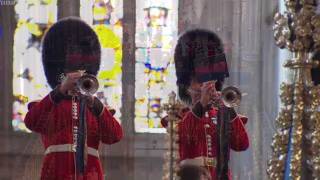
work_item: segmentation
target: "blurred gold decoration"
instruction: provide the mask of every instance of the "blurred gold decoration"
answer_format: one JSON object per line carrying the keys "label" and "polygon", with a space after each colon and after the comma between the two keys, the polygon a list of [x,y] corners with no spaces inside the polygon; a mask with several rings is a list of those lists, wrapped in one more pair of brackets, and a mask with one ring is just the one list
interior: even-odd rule
{"label": "blurred gold decoration", "polygon": [[169,95],[169,102],[163,105],[162,109],[167,112],[168,116],[168,124],[166,138],[166,146],[168,149],[164,157],[165,162],[163,168],[163,180],[173,180],[177,179],[177,172],[179,168],[178,164],[179,154],[178,148],[179,148],[177,142],[179,138],[178,133],[178,127],[177,125],[180,119],[178,117],[179,113],[183,107],[183,105],[177,100],[176,99],[176,94],[172,91]]}
{"label": "blurred gold decoration", "polygon": [[24,96],[21,94],[17,95],[14,95],[13,99],[14,97],[14,101],[20,102],[19,103],[24,105],[25,104],[28,102],[28,97],[26,96]]}
{"label": "blurred gold decoration", "polygon": [[[274,18],[275,22],[274,27],[274,35],[277,45],[281,48],[285,48],[293,53],[293,58],[285,63],[284,67],[291,69],[293,72],[293,80],[292,84],[286,83],[281,84],[281,97],[282,107],[276,120],[276,124],[277,130],[275,134],[271,145],[272,151],[272,156],[268,163],[268,167],[267,172],[270,179],[285,179],[285,172],[287,171],[289,176],[287,178],[295,180],[298,179],[320,179],[320,113],[318,109],[320,102],[320,86],[314,86],[311,77],[311,68],[318,65],[310,57],[313,52],[320,49],[320,16],[315,13],[317,5],[317,1],[311,0],[285,0],[286,10],[283,14],[277,12]],[[288,158],[288,152],[291,152]]]}

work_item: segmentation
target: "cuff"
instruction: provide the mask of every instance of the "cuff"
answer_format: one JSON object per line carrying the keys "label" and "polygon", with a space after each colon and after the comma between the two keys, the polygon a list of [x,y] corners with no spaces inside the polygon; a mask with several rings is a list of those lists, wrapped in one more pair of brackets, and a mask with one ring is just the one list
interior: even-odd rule
{"label": "cuff", "polygon": [[247,117],[239,114],[237,114],[237,116],[231,119],[230,123],[236,122],[234,121],[238,119],[243,123],[241,124],[245,125],[247,123],[248,119]]}
{"label": "cuff", "polygon": [[192,108],[192,113],[199,118],[202,118],[205,114],[205,109],[200,102],[196,103]]}
{"label": "cuff", "polygon": [[62,94],[59,89],[60,87],[60,85],[59,85],[55,87],[49,94],[51,101],[55,103],[56,104],[60,102],[61,100],[65,98],[65,95]]}
{"label": "cuff", "polygon": [[94,97],[94,100],[93,105],[90,109],[93,114],[97,117],[98,117],[102,114],[104,107],[104,106],[100,100],[96,97]]}

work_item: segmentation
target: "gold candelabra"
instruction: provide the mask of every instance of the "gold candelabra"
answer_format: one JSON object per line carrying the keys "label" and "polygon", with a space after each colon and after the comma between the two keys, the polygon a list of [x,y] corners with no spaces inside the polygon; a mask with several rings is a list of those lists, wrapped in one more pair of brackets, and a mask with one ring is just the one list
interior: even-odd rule
{"label": "gold candelabra", "polygon": [[178,160],[179,154],[178,149],[179,147],[177,143],[179,138],[178,133],[178,126],[177,126],[180,119],[179,117],[179,113],[183,106],[180,102],[180,101],[176,100],[176,94],[173,92],[169,94],[169,101],[168,103],[163,105],[163,109],[167,112],[168,116],[168,120],[167,133],[165,138],[166,142],[167,152],[166,152],[164,157],[165,161],[163,171],[163,180],[174,180],[178,179],[177,176],[177,172],[179,168],[178,164]]}
{"label": "gold candelabra", "polygon": [[282,104],[281,109],[276,120],[276,129],[271,146],[272,148],[272,156],[268,163],[267,173],[270,179],[280,180],[289,178],[296,180],[301,179],[305,180],[314,179],[320,179],[320,114],[318,111],[320,96],[320,86],[314,86],[311,77],[311,68],[319,65],[311,58],[313,53],[320,50],[320,16],[316,14],[315,10],[317,5],[316,0],[285,0],[286,11],[283,14],[277,13],[274,18],[275,22],[274,29],[274,34],[277,45],[281,48],[285,48],[292,52],[293,58],[284,63],[284,67],[289,68],[293,73],[293,81],[289,83],[282,83],[280,96]]}

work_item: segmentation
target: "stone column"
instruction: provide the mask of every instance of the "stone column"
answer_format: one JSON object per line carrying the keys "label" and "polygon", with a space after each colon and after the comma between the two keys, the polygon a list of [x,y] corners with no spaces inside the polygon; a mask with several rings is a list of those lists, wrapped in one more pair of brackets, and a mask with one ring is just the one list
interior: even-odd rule
{"label": "stone column", "polygon": [[58,0],[58,19],[59,19],[70,16],[75,16],[79,17],[80,15],[80,0]]}

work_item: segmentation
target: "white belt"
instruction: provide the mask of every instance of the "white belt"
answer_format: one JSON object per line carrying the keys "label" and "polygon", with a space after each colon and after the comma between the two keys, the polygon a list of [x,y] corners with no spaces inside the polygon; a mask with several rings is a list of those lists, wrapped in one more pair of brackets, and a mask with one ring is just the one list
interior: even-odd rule
{"label": "white belt", "polygon": [[[73,144],[62,144],[60,145],[52,145],[48,147],[47,148],[45,152],[46,155],[51,153],[58,152],[74,152],[76,151],[72,148],[73,146]],[[99,155],[98,150],[95,149],[91,147],[88,147],[88,154],[96,157],[99,158]]]}
{"label": "white belt", "polygon": [[211,157],[207,157],[202,156],[198,157],[191,159],[185,159],[180,162],[180,164],[181,166],[186,165],[204,166],[210,166],[215,167],[217,163],[216,160],[216,158]]}

